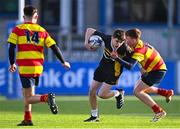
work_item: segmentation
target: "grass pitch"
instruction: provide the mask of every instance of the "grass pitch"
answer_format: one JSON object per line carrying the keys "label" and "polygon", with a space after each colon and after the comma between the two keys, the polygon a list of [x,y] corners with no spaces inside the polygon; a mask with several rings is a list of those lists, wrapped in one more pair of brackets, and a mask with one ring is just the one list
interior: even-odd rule
{"label": "grass pitch", "polygon": [[167,111],[167,116],[162,120],[155,123],[150,122],[154,114],[152,112],[149,108],[133,96],[125,96],[125,104],[122,109],[116,109],[115,103],[115,99],[111,99],[107,100],[98,99],[100,116],[100,122],[92,123],[86,123],[82,121],[90,116],[90,109],[87,96],[61,96],[57,98],[57,102],[59,106],[60,111],[58,115],[53,115],[48,108],[47,104],[37,104],[33,105],[33,120],[34,126],[30,127],[20,127],[16,126],[23,118],[23,105],[22,100],[7,100],[0,96],[0,128],[9,128],[7,129],[14,128],[43,128],[41,129],[50,128],[124,128],[122,129],[129,128],[180,128],[180,96],[174,96],[173,101],[168,105],[163,97],[159,97],[153,96],[153,98]]}

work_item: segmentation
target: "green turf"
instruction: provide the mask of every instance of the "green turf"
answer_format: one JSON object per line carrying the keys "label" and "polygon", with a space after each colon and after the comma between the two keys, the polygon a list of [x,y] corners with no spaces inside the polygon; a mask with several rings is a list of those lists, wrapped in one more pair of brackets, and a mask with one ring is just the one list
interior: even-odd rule
{"label": "green turf", "polygon": [[[152,97],[167,111],[167,116],[159,122],[154,123],[150,122],[153,116],[152,111],[136,98],[132,96],[126,96],[125,100],[125,104],[123,108],[119,110],[115,108],[115,103],[114,99],[106,100],[98,99],[99,104],[100,118],[100,123],[84,123],[83,120],[89,117],[90,108],[88,102],[88,97],[79,97],[71,96],[61,97],[61,96],[56,99],[60,108],[60,113],[56,115],[51,114],[46,104],[39,104],[33,105],[33,122],[35,126],[32,128],[124,128],[180,128],[180,96],[173,97],[173,101],[169,104],[165,103],[164,97]],[[23,107],[22,100],[7,100],[1,97],[0,98],[0,128],[19,128],[15,125],[23,119]],[[22,127],[25,128],[30,128],[28,127]]]}

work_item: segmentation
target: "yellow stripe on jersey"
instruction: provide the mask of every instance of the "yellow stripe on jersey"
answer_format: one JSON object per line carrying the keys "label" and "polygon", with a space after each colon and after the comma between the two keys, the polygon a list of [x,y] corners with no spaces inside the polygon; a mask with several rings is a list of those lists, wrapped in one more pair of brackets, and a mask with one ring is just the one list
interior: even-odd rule
{"label": "yellow stripe on jersey", "polygon": [[136,53],[136,51],[132,56],[132,58],[138,60],[140,62],[144,60],[144,55],[140,53]]}
{"label": "yellow stripe on jersey", "polygon": [[33,31],[39,31],[43,32],[46,31],[44,28],[37,24],[32,24],[24,23],[26,24],[21,24],[17,26],[18,28],[23,29],[27,29]]}
{"label": "yellow stripe on jersey", "polygon": [[153,51],[153,49],[147,49],[146,56],[145,54],[146,58],[144,59],[145,60],[141,62],[142,68],[144,66],[151,55]]}
{"label": "yellow stripe on jersey", "polygon": [[15,33],[11,33],[9,36],[8,40],[6,41],[14,44],[17,44],[17,35]]}
{"label": "yellow stripe on jersey", "polygon": [[[21,29],[27,29],[32,31],[45,32],[46,30],[37,24],[23,24],[19,26],[17,26]],[[46,38],[45,40],[44,38],[44,43],[45,43],[47,47],[49,47],[57,43],[49,36],[49,33]]]}
{"label": "yellow stripe on jersey", "polygon": [[119,62],[117,61],[115,61],[115,67],[114,68],[115,72],[115,76],[119,76],[120,74],[120,68],[121,66]]}
{"label": "yellow stripe on jersey", "polygon": [[147,70],[145,71],[149,72],[153,69],[156,64],[161,60],[160,56],[156,56],[149,66]]}
{"label": "yellow stripe on jersey", "polygon": [[20,74],[41,74],[43,71],[43,66],[20,66],[18,67]]}
{"label": "yellow stripe on jersey", "polygon": [[138,43],[135,47],[135,49],[140,48],[144,47],[142,46],[144,45],[142,40],[138,40]]}
{"label": "yellow stripe on jersey", "polygon": [[31,60],[36,59],[44,59],[44,54],[37,51],[19,51],[21,52],[17,52],[16,59],[33,59]]}
{"label": "yellow stripe on jersey", "polygon": [[142,66],[145,71],[146,69],[146,72],[150,72],[150,71],[163,69],[166,70],[166,65],[165,65],[163,60],[159,54],[154,48],[147,44],[144,44],[143,46],[143,42],[140,40],[139,40],[134,49],[134,55],[133,53],[132,58],[136,59]]}
{"label": "yellow stripe on jersey", "polygon": [[165,64],[164,64],[162,65],[161,65],[160,69],[162,69],[166,70],[167,68]]}
{"label": "yellow stripe on jersey", "polygon": [[105,51],[104,50],[105,54],[108,54],[106,55],[110,56],[109,52]]}
{"label": "yellow stripe on jersey", "polygon": [[103,49],[110,54],[111,52],[106,48]]}
{"label": "yellow stripe on jersey", "polygon": [[[45,44],[48,48],[49,47],[57,43],[55,43],[55,42],[46,31],[44,28],[37,24],[29,23],[25,23],[18,25],[14,28],[7,41],[19,46],[17,50],[16,59],[28,59],[33,62],[36,59],[38,59],[42,61],[44,59],[44,55],[43,50]],[[41,74],[43,69],[43,66],[38,66],[40,65],[34,66],[27,66],[27,63],[26,65],[22,66],[24,65],[19,66],[19,70],[20,74],[28,74],[31,76],[33,76],[33,74]],[[34,36],[36,36],[38,43],[34,44],[34,39],[31,38]],[[27,40],[29,40],[30,43],[29,44]],[[39,35],[34,35],[37,34]],[[36,63],[39,64],[41,63]]]}
{"label": "yellow stripe on jersey", "polygon": [[55,44],[56,44],[54,40],[49,36],[45,39],[45,43],[47,47],[49,47]]}

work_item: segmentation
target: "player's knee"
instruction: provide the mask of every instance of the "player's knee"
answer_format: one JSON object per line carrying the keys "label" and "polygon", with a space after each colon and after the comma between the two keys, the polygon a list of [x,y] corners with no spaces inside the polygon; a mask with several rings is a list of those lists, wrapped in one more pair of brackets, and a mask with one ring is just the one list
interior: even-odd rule
{"label": "player's knee", "polygon": [[102,93],[98,93],[98,97],[103,98],[101,99],[106,99],[107,98],[106,94]]}
{"label": "player's knee", "polygon": [[135,89],[133,92],[135,96],[139,98],[141,95],[145,93],[144,91]]}
{"label": "player's knee", "polygon": [[29,97],[27,97],[24,99],[25,103],[26,104],[30,104],[29,99]]}
{"label": "player's knee", "polygon": [[25,106],[29,104],[29,103],[28,99],[24,99],[24,104]]}
{"label": "player's knee", "polygon": [[26,96],[24,100],[25,100],[25,103],[30,104],[31,104],[31,99],[32,95],[28,95],[30,96]]}

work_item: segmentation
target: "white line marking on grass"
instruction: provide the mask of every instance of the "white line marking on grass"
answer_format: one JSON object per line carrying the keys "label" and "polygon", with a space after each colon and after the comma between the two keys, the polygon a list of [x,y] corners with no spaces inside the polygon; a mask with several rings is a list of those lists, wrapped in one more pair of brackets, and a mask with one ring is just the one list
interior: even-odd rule
{"label": "white line marking on grass", "polygon": [[[124,113],[119,115],[124,116],[153,116],[155,114],[151,113],[152,114],[148,113]],[[180,113],[168,113],[168,116],[179,116],[180,118]]]}
{"label": "white line marking on grass", "polygon": [[[56,100],[61,101],[89,101],[88,96],[58,96],[57,95]],[[134,100],[139,101],[138,98],[137,98],[134,96],[125,96],[125,101],[128,100],[126,101],[130,100]],[[161,96],[153,96],[151,97],[155,100],[162,100],[162,102],[165,98]],[[97,96],[98,101],[114,101],[114,98],[106,99],[101,99],[98,97]],[[173,100],[180,100],[180,96],[176,95],[177,96],[173,96]]]}
{"label": "white line marking on grass", "polygon": [[[0,128],[1,129],[99,129],[97,128],[40,128],[36,127],[38,128]],[[180,129],[180,128],[99,128],[102,129]]]}

